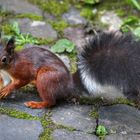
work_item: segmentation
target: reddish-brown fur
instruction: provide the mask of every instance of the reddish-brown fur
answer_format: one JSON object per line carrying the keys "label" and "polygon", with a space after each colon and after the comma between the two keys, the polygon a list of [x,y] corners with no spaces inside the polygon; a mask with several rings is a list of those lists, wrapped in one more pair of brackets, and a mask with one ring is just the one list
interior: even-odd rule
{"label": "reddish-brown fur", "polygon": [[[72,90],[73,87],[72,82],[73,84],[71,75],[64,64],[63,63],[58,57],[49,51],[47,49],[43,48],[34,47],[26,49],[18,53],[14,52],[14,42],[12,38],[5,47],[1,47],[0,54],[0,69],[2,69],[8,73],[11,77],[12,78],[12,82],[1,90],[0,93],[0,98],[5,97],[11,93],[14,89],[17,89],[29,83],[34,83],[42,100],[42,102],[38,102],[30,101],[25,103],[26,106],[33,108],[39,108],[50,107],[54,105],[55,105],[57,99],[63,98],[67,97]],[[3,59],[5,55],[6,59]]]}

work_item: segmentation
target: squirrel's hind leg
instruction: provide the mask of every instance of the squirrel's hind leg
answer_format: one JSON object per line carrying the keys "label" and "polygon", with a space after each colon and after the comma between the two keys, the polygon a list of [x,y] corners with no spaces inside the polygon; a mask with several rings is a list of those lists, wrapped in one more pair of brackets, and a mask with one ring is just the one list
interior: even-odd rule
{"label": "squirrel's hind leg", "polygon": [[23,103],[28,107],[33,108],[42,108],[54,106],[56,102],[56,98],[55,94],[57,90],[58,83],[57,72],[54,68],[48,67],[45,67],[41,68],[38,72],[36,81],[36,85],[38,92],[40,96],[43,101],[41,102],[39,102],[31,101]]}

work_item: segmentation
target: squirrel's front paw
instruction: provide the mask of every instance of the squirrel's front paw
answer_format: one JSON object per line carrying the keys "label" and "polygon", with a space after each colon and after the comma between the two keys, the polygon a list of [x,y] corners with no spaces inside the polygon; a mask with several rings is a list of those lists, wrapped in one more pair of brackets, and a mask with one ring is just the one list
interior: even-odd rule
{"label": "squirrel's front paw", "polygon": [[9,95],[10,91],[7,89],[3,89],[0,93],[0,99],[3,98],[4,98]]}

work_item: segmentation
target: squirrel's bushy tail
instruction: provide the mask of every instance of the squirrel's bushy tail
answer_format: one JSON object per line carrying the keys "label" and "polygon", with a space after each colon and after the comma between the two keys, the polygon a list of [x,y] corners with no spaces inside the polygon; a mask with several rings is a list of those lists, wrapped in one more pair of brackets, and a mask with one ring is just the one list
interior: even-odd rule
{"label": "squirrel's bushy tail", "polygon": [[109,98],[119,97],[128,96],[126,97],[136,96],[139,94],[140,86],[140,41],[136,41],[131,34],[124,35],[119,32],[102,32],[92,37],[94,38],[90,39],[84,47],[83,51],[78,57],[78,68],[80,75],[81,80],[84,86],[90,94],[90,95],[95,96],[101,96]]}

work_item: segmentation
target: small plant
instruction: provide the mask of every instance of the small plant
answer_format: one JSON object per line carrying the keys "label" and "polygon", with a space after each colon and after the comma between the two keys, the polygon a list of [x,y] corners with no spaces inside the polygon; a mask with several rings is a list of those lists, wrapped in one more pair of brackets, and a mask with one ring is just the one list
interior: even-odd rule
{"label": "small plant", "polygon": [[3,29],[4,34],[7,34],[2,37],[5,38],[8,40],[13,36],[15,37],[16,45],[20,46],[20,47],[25,44],[27,43],[32,44],[38,44],[39,43],[37,39],[28,34],[22,34],[20,31],[20,30],[19,26],[17,22],[13,22],[12,24],[4,26],[2,29]]}
{"label": "small plant", "polygon": [[122,26],[121,27],[121,31],[124,32],[132,32],[139,40],[140,38],[140,21],[138,17],[134,16],[130,16],[124,20]]}
{"label": "small plant", "polygon": [[100,125],[98,125],[96,129],[96,132],[95,132],[98,137],[102,140],[104,140],[105,137],[108,133],[105,127],[106,126]]}
{"label": "small plant", "polygon": [[56,44],[51,47],[52,52],[58,53],[62,53],[66,51],[67,52],[69,53],[74,51],[75,45],[70,41],[66,39],[61,39],[57,41]]}
{"label": "small plant", "polygon": [[39,43],[37,39],[33,37],[29,34],[19,34],[21,35],[17,36],[16,40],[16,44],[19,45],[23,45],[27,43],[32,44],[38,44]]}
{"label": "small plant", "polygon": [[100,0],[81,0],[86,4],[92,4],[92,5],[100,2]]}
{"label": "small plant", "polygon": [[122,23],[121,28],[122,32],[127,32],[131,31],[132,33],[133,29],[134,28],[138,26],[140,21],[138,17],[134,16],[129,16],[128,18],[124,19],[123,24]]}
{"label": "small plant", "polygon": [[139,10],[140,10],[140,2],[137,1],[139,0],[128,0],[129,3],[133,5],[133,6]]}

